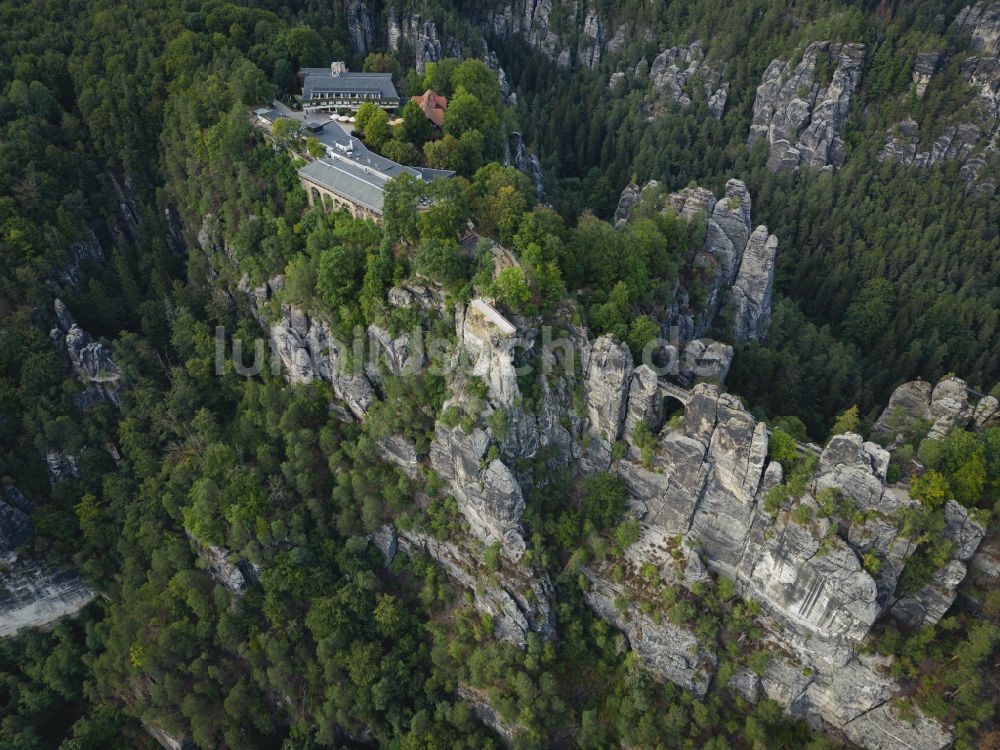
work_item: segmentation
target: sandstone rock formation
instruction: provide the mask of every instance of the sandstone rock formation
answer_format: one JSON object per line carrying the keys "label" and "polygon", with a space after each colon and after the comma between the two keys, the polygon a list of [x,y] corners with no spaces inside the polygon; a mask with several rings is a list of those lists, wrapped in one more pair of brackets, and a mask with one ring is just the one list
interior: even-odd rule
{"label": "sandstone rock formation", "polygon": [[514,131],[508,137],[505,147],[504,165],[513,166],[530,178],[535,189],[536,196],[540,201],[545,196],[543,176],[539,160],[536,154],[527,151],[520,133]]}
{"label": "sandstone rock formation", "polygon": [[771,298],[778,241],[774,235],[768,235],[766,226],[761,225],[751,234],[744,251],[738,274],[731,291],[733,303],[732,335],[735,341],[754,341],[764,338],[771,313]]}
{"label": "sandstone rock formation", "polygon": [[117,407],[121,407],[121,376],[119,368],[112,359],[110,349],[102,343],[95,341],[77,325],[69,311],[60,299],[56,299],[54,303],[57,325],[50,333],[50,337],[59,352],[67,357],[76,377],[84,386],[84,391],[77,399],[77,404],[84,410],[101,401],[107,401]]}
{"label": "sandstone rock formation", "polygon": [[[935,385],[922,381],[904,383],[895,390],[888,404],[879,417],[872,430],[873,437],[890,442],[912,432],[919,421],[929,423],[928,437],[937,438],[945,436],[952,428],[968,426],[974,415],[974,408],[970,403],[968,387],[963,380],[950,376]],[[985,414],[992,404],[983,398],[985,405],[980,414],[986,424]]]}
{"label": "sandstone rock formation", "polygon": [[[955,19],[951,29],[957,34],[968,34],[971,51],[960,63],[961,73],[975,94],[974,106],[962,120],[946,126],[936,135],[930,149],[918,152],[919,128],[914,120],[907,118],[900,122],[887,134],[886,143],[878,155],[878,159],[923,168],[943,161],[956,160],[962,163],[960,174],[970,195],[990,196],[995,192],[998,176],[990,166],[1000,148],[1000,32],[1000,2],[985,0],[962,8]],[[912,71],[913,91],[917,97],[923,98],[928,86],[944,67],[948,54],[945,50],[932,50],[917,54]]]}
{"label": "sandstone rock formation", "polygon": [[[778,241],[762,224],[751,232],[751,198],[744,182],[732,178],[727,183],[724,196],[719,199],[703,187],[690,187],[666,196],[665,206],[687,221],[706,221],[705,240],[690,269],[682,270],[681,278],[666,319],[660,321],[664,331],[676,336],[679,344],[691,347],[691,342],[703,338],[714,325],[722,329],[736,342],[760,340],[765,336],[771,313],[771,298]],[[627,186],[621,194],[615,216],[615,227],[623,226],[639,203],[648,204],[651,209],[658,208],[659,185],[651,180],[641,188],[634,184]],[[678,358],[683,362],[704,360],[705,367],[698,368],[697,376],[723,380],[731,360],[731,352],[710,348],[708,343],[694,346],[688,356]],[[706,290],[705,300],[698,307],[692,304],[686,286],[693,281]],[[695,369],[689,366],[687,373],[677,372],[682,379],[690,381]],[[718,323],[716,319],[721,309],[728,320],[726,324]],[[718,363],[708,368],[708,360]]]}
{"label": "sandstone rock formation", "polygon": [[763,140],[768,144],[768,166],[774,171],[794,171],[803,165],[819,169],[836,168],[844,163],[843,125],[848,116],[852,100],[860,80],[865,51],[864,45],[820,41],[810,43],[805,50],[801,61],[793,69],[789,61],[775,58],[769,65],[757,90],[748,146]]}
{"label": "sandstone rock formation", "polygon": [[669,48],[657,55],[649,69],[648,77],[651,83],[651,91],[645,101],[645,114],[651,119],[663,113],[671,102],[683,108],[688,107],[692,100],[690,94],[697,87],[706,101],[710,112],[717,118],[722,118],[729,90],[729,82],[723,82],[721,73],[705,62],[705,54],[698,40],[689,45]]}
{"label": "sandstone rock formation", "polygon": [[[955,542],[955,557],[936,577],[929,590],[904,601],[892,595],[898,576],[916,546],[883,520],[912,502],[903,488],[885,484],[890,453],[852,433],[836,436],[819,456],[805,495],[793,503],[809,505],[811,520],[804,522],[786,506],[772,518],[762,507],[767,490],[783,481],[779,464],[767,462],[768,432],[734,397],[704,383],[686,392],[683,426],[672,431],[663,426],[654,394],[669,392],[640,367],[626,379],[626,406],[621,421],[621,435],[630,448],[629,456],[610,467],[624,479],[629,493],[629,513],[641,523],[639,539],[624,554],[634,573],[626,573],[624,586],[599,567],[586,569],[587,600],[599,615],[624,631],[633,650],[653,673],[699,692],[713,670],[714,658],[688,631],[654,621],[635,604],[638,593],[628,587],[640,568],[652,567],[686,587],[705,576],[697,554],[680,568],[663,552],[677,535],[684,537],[716,574],[731,577],[744,597],[757,600],[766,614],[762,622],[775,651],[766,675],[741,674],[736,687],[748,696],[766,695],[816,726],[834,727],[854,742],[873,748],[941,748],[951,741],[947,729],[919,714],[913,723],[893,707],[901,691],[885,665],[857,652],[876,619],[889,609],[913,615],[914,623],[935,622],[952,603],[955,583],[982,538],[982,530],[957,503],[948,507],[948,533]],[[592,357],[590,367],[598,366],[615,388],[603,387],[605,408],[591,416],[591,421],[610,422],[616,409],[620,367],[606,356]],[[653,453],[641,462],[631,443],[639,420],[650,426],[656,438]],[[815,498],[834,490],[860,510],[851,517],[838,514],[839,504],[823,509]],[[880,562],[878,574],[870,573],[861,560],[873,554]],[[954,394],[946,384],[939,394]],[[806,456],[815,449],[800,445]]]}
{"label": "sandstone rock formation", "polygon": [[641,189],[634,183],[629,184],[621,193],[613,220],[616,227],[624,225],[628,220],[633,209],[646,198],[651,199],[656,193],[660,184],[655,180],[649,180]]}
{"label": "sandstone rock formation", "polygon": [[505,565],[496,571],[486,570],[479,562],[474,550],[463,544],[439,540],[422,533],[407,531],[398,533],[398,547],[408,553],[425,552],[442,565],[450,577],[475,595],[475,607],[493,617],[497,638],[523,647],[528,634],[534,632],[547,640],[554,635],[554,621],[550,606],[552,595],[551,584],[546,576],[535,576],[517,565]]}
{"label": "sandstone rock formation", "polygon": [[661,680],[668,680],[704,697],[708,689],[717,661],[716,654],[704,649],[693,634],[684,628],[665,622],[658,623],[642,612],[638,604],[630,603],[623,609],[616,605],[616,600],[625,594],[624,590],[607,580],[597,577],[585,570],[590,587],[584,592],[585,600],[598,616],[622,630],[626,635],[630,646],[649,670]]}
{"label": "sandstone rock formation", "polygon": [[12,636],[22,629],[43,627],[80,611],[96,597],[96,593],[72,571],[55,569],[24,556],[22,552],[30,543],[34,535],[34,526],[29,516],[35,505],[24,496],[16,486],[5,482],[0,487],[0,638]]}

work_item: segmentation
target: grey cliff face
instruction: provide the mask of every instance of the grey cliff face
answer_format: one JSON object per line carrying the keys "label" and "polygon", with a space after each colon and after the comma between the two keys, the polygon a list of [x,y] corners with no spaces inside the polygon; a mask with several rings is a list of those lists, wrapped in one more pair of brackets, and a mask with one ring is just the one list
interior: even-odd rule
{"label": "grey cliff face", "polygon": [[[664,113],[672,103],[684,109],[692,103],[691,94],[698,90],[707,103],[710,113],[717,118],[722,118],[729,91],[729,82],[723,82],[721,73],[714,67],[705,62],[705,54],[699,41],[687,45],[668,48],[655,57],[648,73],[651,90],[645,101],[644,110],[647,117],[652,119]],[[641,73],[641,68],[637,68],[636,74]]]}
{"label": "grey cliff face", "polygon": [[690,631],[666,622],[656,623],[635,604],[631,602],[623,611],[616,606],[616,600],[625,593],[608,580],[594,576],[585,569],[584,574],[588,579],[588,587],[584,593],[586,601],[596,614],[624,632],[631,648],[649,670],[661,680],[669,680],[703,697],[707,692],[718,658],[713,652],[705,650]]}
{"label": "grey cliff face", "polygon": [[399,533],[398,547],[408,553],[425,552],[443,566],[450,577],[475,594],[475,607],[494,618],[496,636],[502,640],[523,647],[529,633],[537,633],[543,638],[548,639],[554,636],[554,620],[549,605],[552,598],[551,584],[546,576],[532,576],[516,566],[505,566],[491,574],[478,564],[478,555],[469,547],[452,542],[438,540],[421,533],[408,531]]}
{"label": "grey cliff face", "polygon": [[993,416],[993,400],[989,397],[984,398],[974,407],[971,403],[967,384],[959,378],[950,377],[933,386],[925,381],[915,381],[902,384],[894,392],[886,408],[875,423],[872,433],[874,437],[892,442],[911,432],[918,422],[925,421],[930,423],[929,438],[942,438],[953,428],[966,426],[978,415],[978,424],[986,425]]}
{"label": "grey cliff face", "polygon": [[364,373],[344,366],[346,352],[340,350],[342,344],[335,341],[328,322],[319,317],[311,317],[295,306],[286,304],[281,306],[281,317],[269,327],[272,352],[279,358],[288,381],[294,384],[305,384],[317,379],[330,382],[338,398],[342,400],[356,418],[363,419],[375,398],[374,388]]}
{"label": "grey cliff face", "polygon": [[[878,159],[921,168],[952,160],[961,162],[960,174],[970,196],[991,196],[996,190],[997,176],[988,169],[989,160],[1000,148],[1000,19],[1000,2],[987,0],[964,7],[955,18],[951,28],[956,34],[967,35],[972,53],[960,61],[961,74],[975,93],[976,113],[971,121],[947,125],[935,137],[930,149],[918,152],[919,130],[916,122],[908,118],[897,124],[887,135],[885,144],[878,155]],[[913,91],[918,98],[923,98],[929,85],[945,66],[948,54],[945,50],[933,50],[917,54],[912,71]]]}
{"label": "grey cliff face", "polygon": [[[848,116],[852,100],[860,80],[865,51],[864,45],[820,41],[810,43],[805,49],[801,62],[793,68],[788,61],[777,59],[770,63],[757,90],[748,146],[763,140],[768,144],[768,167],[774,171],[793,171],[803,166],[819,169],[831,169],[841,166],[844,160],[843,126]],[[827,67],[834,67],[826,81]]]}
{"label": "grey cliff face", "polygon": [[[623,478],[629,493],[629,513],[640,522],[640,539],[624,553],[636,568],[649,564],[686,586],[704,577],[704,566],[689,555],[686,566],[670,574],[663,556],[664,541],[680,534],[698,551],[710,570],[733,579],[742,595],[760,602],[768,638],[777,649],[765,675],[740,674],[737,689],[751,696],[767,695],[813,725],[836,728],[854,742],[870,748],[941,748],[951,741],[947,729],[919,714],[912,723],[893,707],[902,689],[888,674],[888,665],[857,654],[874,622],[887,611],[916,624],[936,621],[952,603],[957,585],[982,538],[982,530],[957,503],[946,509],[949,537],[955,542],[955,556],[923,591],[905,599],[892,596],[899,574],[916,546],[881,518],[913,503],[903,488],[885,484],[890,452],[851,433],[836,436],[818,456],[816,472],[799,502],[812,508],[812,521],[796,522],[786,507],[772,518],[762,508],[767,490],[783,481],[781,466],[767,460],[768,432],[734,397],[704,383],[684,393],[684,419],[681,428],[668,429],[657,414],[655,393],[672,393],[639,367],[629,377],[621,435],[629,449],[627,457],[614,462],[610,469]],[[685,644],[693,634],[663,630],[630,602],[629,593],[600,568],[586,570],[588,601],[597,614],[623,630],[637,656],[654,674],[699,692],[703,673],[714,671],[712,656],[693,644],[679,649],[668,644]],[[861,509],[860,519],[828,518],[820,514],[815,495],[832,488]],[[933,391],[938,391],[938,413],[946,418],[958,411],[971,415],[952,385],[924,389],[929,412]],[[654,431],[654,451],[641,460],[633,439],[640,420]],[[877,576],[865,569],[861,557],[874,554],[881,562]],[[614,397],[606,395],[602,421],[612,414]],[[604,366],[612,384],[617,384],[620,367]],[[591,358],[591,368],[608,357]]]}
{"label": "grey cliff face", "polygon": [[360,55],[365,55],[372,50],[376,35],[377,24],[372,13],[364,0],[350,0],[346,7],[347,24],[351,48],[354,53]]}
{"label": "grey cliff face", "polygon": [[[718,199],[709,191],[700,187],[687,188],[667,196],[665,205],[687,221],[706,221],[705,239],[693,262],[694,272],[705,289],[705,299],[693,306],[682,277],[665,325],[669,328],[675,328],[682,344],[689,346],[684,362],[704,360],[697,374],[723,380],[731,361],[731,353],[709,343],[691,344],[704,336],[714,325],[723,329],[736,342],[760,340],[765,336],[771,313],[771,301],[778,240],[762,225],[751,231],[751,197],[745,183],[735,178],[727,182],[723,197]],[[624,224],[632,210],[657,187],[654,181],[640,190],[635,186],[629,186],[623,191],[616,214],[616,227]],[[724,325],[716,320],[721,310],[725,310],[729,323]]]}
{"label": "grey cliff face", "polygon": [[35,505],[13,484],[3,483],[0,487],[0,564],[3,568],[0,581],[0,638],[10,637],[25,628],[41,628],[80,611],[96,597],[96,593],[73,571],[50,568],[22,555],[23,549],[30,545],[35,531],[30,515]]}
{"label": "grey cliff face", "polygon": [[524,144],[521,134],[514,132],[509,135],[505,148],[505,165],[514,167],[529,177],[534,185],[536,197],[540,200],[545,197],[544,182],[540,162],[536,154],[528,152]]}
{"label": "grey cliff face", "polygon": [[90,335],[77,325],[66,306],[57,298],[54,303],[57,325],[50,333],[50,338],[58,351],[66,355],[77,378],[84,386],[84,392],[76,399],[79,407],[85,409],[105,400],[120,409],[121,403],[121,374],[111,355],[110,349],[102,343],[93,340]]}

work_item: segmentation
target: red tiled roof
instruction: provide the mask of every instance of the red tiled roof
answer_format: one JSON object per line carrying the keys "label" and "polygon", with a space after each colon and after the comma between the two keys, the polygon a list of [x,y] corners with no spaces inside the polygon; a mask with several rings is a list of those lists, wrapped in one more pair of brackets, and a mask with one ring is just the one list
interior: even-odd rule
{"label": "red tiled roof", "polygon": [[411,100],[417,102],[427,118],[438,127],[443,127],[444,113],[448,105],[448,100],[429,88],[423,95],[411,97]]}

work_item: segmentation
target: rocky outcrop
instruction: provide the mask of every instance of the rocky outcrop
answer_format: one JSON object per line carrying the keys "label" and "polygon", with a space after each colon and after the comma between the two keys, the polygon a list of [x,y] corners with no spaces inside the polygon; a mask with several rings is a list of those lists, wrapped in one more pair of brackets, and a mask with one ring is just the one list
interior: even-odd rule
{"label": "rocky outcrop", "polygon": [[541,201],[545,196],[543,175],[538,157],[526,149],[521,134],[513,131],[507,138],[504,163],[507,166],[513,166],[530,178],[534,186],[536,197]]}
{"label": "rocky outcrop", "polygon": [[[751,197],[744,182],[732,178],[727,182],[723,198],[718,198],[703,187],[689,187],[666,196],[666,208],[689,222],[706,222],[704,243],[688,269],[683,269],[672,303],[660,325],[681,346],[691,347],[690,342],[704,338],[713,325],[722,330],[736,342],[759,340],[765,336],[771,313],[771,301],[778,240],[762,225],[751,231]],[[688,367],[688,373],[675,373],[689,383],[696,368],[699,377],[712,377],[721,382],[728,371],[732,353],[706,344],[696,346],[678,361],[714,360],[711,369]],[[635,207],[641,203],[652,203],[658,194],[658,184],[651,180],[642,189],[633,183],[623,190],[615,216],[616,228],[626,224]],[[701,290],[701,299],[694,303],[687,287]],[[721,308],[725,310],[726,323],[715,320]]]}
{"label": "rocky outcrop", "polygon": [[269,330],[272,353],[280,363],[287,378],[292,384],[305,384],[317,379],[329,382],[332,386],[335,394],[357,419],[364,419],[375,397],[375,391],[359,365],[349,366],[346,345],[333,337],[329,323],[320,317],[310,316],[294,305],[284,304],[281,308],[280,318],[271,324]]}
{"label": "rocky outcrop", "polygon": [[191,737],[187,736],[180,738],[169,733],[157,723],[143,720],[142,724],[145,731],[152,738],[165,750],[198,750],[196,745]]}
{"label": "rocky outcrop", "polygon": [[655,180],[649,180],[641,189],[634,183],[629,184],[621,193],[613,220],[616,227],[620,227],[626,223],[635,207],[645,199],[650,198],[658,191],[659,183]]}
{"label": "rocky outcrop", "polygon": [[84,391],[76,400],[79,408],[86,409],[102,401],[106,401],[120,408],[121,404],[121,374],[111,355],[110,349],[102,343],[93,340],[90,335],[78,326],[69,311],[60,299],[56,299],[54,304],[57,326],[50,333],[50,337],[59,352],[67,357],[76,377],[84,385]]}
{"label": "rocky outcrop", "polygon": [[364,0],[349,0],[345,7],[348,36],[350,42],[351,50],[357,55],[363,56],[372,51],[376,36],[377,23],[373,14]]}
{"label": "rocky outcrop", "polygon": [[961,504],[949,499],[944,506],[945,524],[943,536],[953,544],[952,559],[933,573],[931,581],[913,594],[899,598],[892,607],[892,616],[914,627],[937,624],[957,598],[959,585],[966,579],[968,563],[976,552],[985,536],[986,530]]}
{"label": "rocky outcrop", "polygon": [[205,568],[214,580],[234,593],[241,594],[246,591],[248,584],[247,578],[241,569],[234,553],[217,546],[200,542],[188,531],[188,535],[194,549]]}
{"label": "rocky outcrop", "polygon": [[30,515],[35,505],[25,497],[15,485],[5,483],[0,486],[0,638],[10,637],[25,628],[43,628],[63,618],[77,613],[96,597],[96,593],[72,571],[52,568],[25,557],[21,554],[34,537],[34,527]]}
{"label": "rocky outcrop", "polygon": [[9,566],[0,579],[0,638],[9,637],[26,628],[44,628],[66,617],[76,614],[96,598],[96,593],[80,578],[73,572],[65,570],[55,570],[31,561],[21,561]]}
{"label": "rocky outcrop", "polygon": [[504,747],[512,747],[517,736],[521,730],[521,726],[505,723],[499,712],[490,703],[486,693],[463,683],[459,683],[457,691],[458,695],[467,702],[478,720],[498,734]]}
{"label": "rocky outcrop", "polygon": [[[915,381],[902,384],[894,391],[887,406],[880,415],[872,430],[873,437],[888,443],[903,439],[923,423],[929,424],[928,438],[943,438],[952,428],[968,426],[976,414],[979,407],[970,403],[970,394],[966,382],[956,377],[950,377],[944,379],[934,386],[924,381]],[[983,408],[978,413],[983,425],[988,421],[987,413],[991,410],[992,404],[986,396],[980,403]]]}
{"label": "rocky outcrop", "polygon": [[[551,0],[526,0],[497,6],[487,11],[482,18],[483,33],[503,39],[518,35],[530,46],[547,57],[561,67],[569,68],[573,61],[572,50],[555,29],[551,17],[555,3]],[[600,44],[592,33],[581,42],[587,59],[594,60],[594,50]],[[576,26],[576,6],[573,7],[569,16],[562,19],[564,27],[568,30]],[[600,20],[596,16],[591,21],[591,31],[596,31]]]}
{"label": "rocky outcrop", "polygon": [[[986,0],[964,7],[953,21],[952,30],[959,35],[968,35],[970,53],[960,61],[961,74],[974,92],[974,103],[960,112],[961,120],[948,124],[937,134],[929,150],[917,151],[920,135],[916,121],[908,118],[899,123],[887,134],[886,143],[878,155],[878,159],[921,168],[945,161],[957,160],[962,163],[960,174],[969,195],[988,196],[995,192],[998,178],[994,166],[1000,145],[1000,20],[1000,2]],[[913,90],[917,97],[922,98],[933,79],[944,67],[947,54],[944,50],[933,50],[917,54],[912,71]]]}
{"label": "rocky outcrop", "polygon": [[911,77],[913,89],[918,98],[923,98],[927,87],[933,77],[938,72],[944,56],[943,50],[930,50],[932,51],[921,52],[916,55],[911,73]]}
{"label": "rocky outcrop", "polygon": [[445,57],[461,57],[461,47],[455,39],[450,37],[442,41],[436,23],[433,19],[426,19],[415,13],[411,13],[400,16],[394,7],[390,7],[387,12],[388,41],[390,49],[396,53],[401,52],[404,44],[411,50],[414,56],[414,63],[417,73],[423,75],[429,62],[438,62]]}
{"label": "rocky outcrop", "polygon": [[59,483],[81,478],[78,463],[78,457],[55,449],[51,449],[44,455],[50,483],[54,485]]}
{"label": "rocky outcrop", "polygon": [[731,297],[733,306],[731,328],[733,339],[737,341],[756,341],[764,338],[771,313],[771,300],[778,240],[774,235],[768,235],[766,226],[761,225],[755,230],[748,240],[736,279],[731,290]]}
{"label": "rocky outcrop", "polygon": [[605,31],[603,22],[596,10],[589,10],[585,16],[583,29],[577,51],[577,59],[578,63],[588,68],[594,68],[600,63],[602,55],[602,49],[605,39]]}
{"label": "rocky outcrop", "polygon": [[629,382],[633,369],[632,355],[627,346],[610,336],[602,336],[594,341],[589,356],[589,362],[584,385],[584,396],[589,425],[584,465],[600,470],[605,469],[610,464],[612,444],[618,441],[626,413]]}
{"label": "rocky outcrop", "polygon": [[774,171],[793,171],[804,165],[818,169],[832,169],[843,164],[844,158],[843,126],[848,116],[852,100],[860,80],[865,50],[864,45],[825,41],[811,42],[805,49],[801,62],[793,68],[788,60],[776,59],[769,65],[757,90],[748,146],[764,140],[768,146],[768,167]]}
{"label": "rocky outcrop", "polygon": [[537,576],[516,565],[503,565],[497,570],[488,570],[478,562],[480,556],[471,547],[455,542],[438,540],[427,535],[411,531],[399,531],[398,547],[408,553],[425,552],[441,565],[451,578],[473,593],[476,608],[493,618],[495,635],[500,639],[523,647],[529,633],[536,633],[545,640],[554,636],[554,621],[550,606],[553,594],[551,584],[546,575]]}
{"label": "rocky outcrop", "polygon": [[[672,103],[684,109],[692,103],[691,94],[696,92],[704,98],[712,115],[720,119],[724,111],[729,89],[729,82],[723,82],[721,72],[705,62],[705,55],[700,42],[696,41],[689,45],[668,48],[655,57],[648,73],[651,89],[644,103],[645,115],[651,119],[663,114]],[[638,79],[645,66],[640,62],[635,74]]]}
{"label": "rocky outcrop", "polygon": [[[769,489],[782,482],[781,465],[767,462],[768,432],[734,397],[709,384],[700,384],[679,396],[686,407],[681,428],[666,429],[657,410],[657,394],[671,393],[640,367],[629,378],[621,436],[630,450],[627,458],[614,462],[611,467],[625,482],[629,495],[628,512],[642,524],[638,541],[624,552],[634,570],[651,566],[686,587],[705,579],[705,568],[733,579],[743,597],[757,599],[766,615],[762,621],[775,654],[765,675],[744,674],[737,688],[751,696],[765,694],[814,725],[834,728],[867,748],[941,747],[951,739],[946,729],[918,713],[911,723],[893,708],[902,690],[884,666],[857,654],[873,623],[890,608],[916,612],[920,621],[934,621],[950,604],[954,570],[962,570],[980,542],[981,530],[958,504],[947,508],[949,534],[956,548],[955,558],[932,583],[948,593],[926,591],[901,604],[892,596],[899,574],[916,545],[900,535],[892,519],[910,500],[904,489],[885,484],[890,453],[852,433],[836,436],[818,456],[815,473],[795,505],[809,506],[806,516],[783,506],[773,518],[762,506]],[[696,691],[713,670],[704,646],[688,643],[691,634],[664,625],[639,604],[636,589],[600,568],[587,568],[587,600],[600,616],[623,630],[641,661],[655,674]],[[697,552],[678,568],[664,552],[678,535]],[[633,444],[640,421],[653,432],[653,450],[640,456]],[[834,490],[843,500],[821,508],[816,496]],[[604,412],[591,420],[608,421],[616,391],[612,388]],[[878,559],[877,573],[870,573],[861,557]],[[857,510],[846,516],[838,510],[847,503]]]}
{"label": "rocky outcrop", "polygon": [[702,646],[691,631],[667,622],[656,622],[642,611],[638,604],[629,600],[629,594],[625,589],[584,569],[588,584],[583,597],[598,616],[622,630],[628,640],[629,645],[646,667],[661,680],[668,680],[704,697],[710,684],[717,661],[716,655]]}
{"label": "rocky outcrop", "polygon": [[69,261],[62,272],[61,281],[65,284],[76,287],[83,279],[83,274],[87,266],[98,266],[103,264],[105,257],[104,250],[92,228],[87,227],[82,230],[82,237],[71,243],[68,248]]}

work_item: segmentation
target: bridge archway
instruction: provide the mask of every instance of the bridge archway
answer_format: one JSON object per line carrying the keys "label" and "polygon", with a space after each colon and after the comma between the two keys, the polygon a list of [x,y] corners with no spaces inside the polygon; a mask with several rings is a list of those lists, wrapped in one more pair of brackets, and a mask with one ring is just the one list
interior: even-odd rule
{"label": "bridge archway", "polygon": [[684,419],[686,404],[677,397],[667,393],[662,395],[661,405],[662,423],[665,426],[671,425],[672,420],[675,426],[680,421]]}

